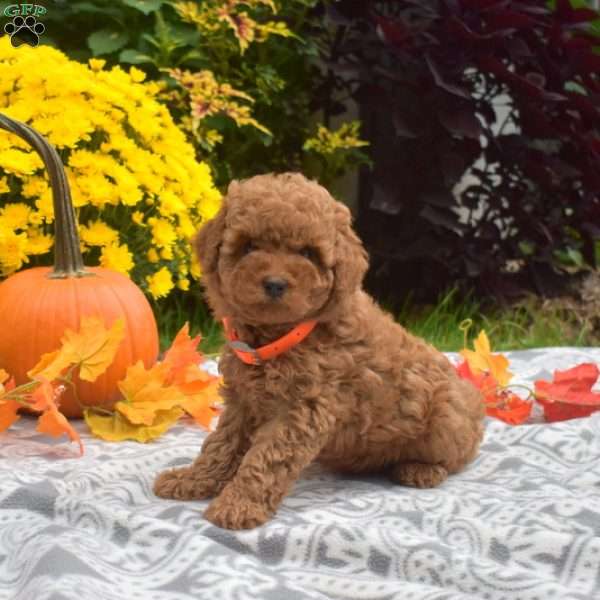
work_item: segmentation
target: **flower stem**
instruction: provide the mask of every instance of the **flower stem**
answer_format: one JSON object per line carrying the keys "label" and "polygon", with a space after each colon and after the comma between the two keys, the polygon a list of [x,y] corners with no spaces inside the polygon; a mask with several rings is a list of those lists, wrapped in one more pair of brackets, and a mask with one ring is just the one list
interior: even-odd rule
{"label": "flower stem", "polygon": [[459,325],[459,329],[463,334],[463,349],[467,349],[468,333],[471,328],[473,324],[473,319],[467,318],[462,321]]}
{"label": "flower stem", "polygon": [[97,406],[86,406],[85,409],[86,410],[97,413],[103,414],[109,416],[113,416],[116,412],[101,408]]}
{"label": "flower stem", "polygon": [[531,398],[535,398],[535,394],[534,393],[528,386],[521,384],[508,384],[505,386],[499,386],[498,389],[499,391],[508,390],[514,388],[518,388],[526,390],[528,394],[525,400],[529,400]]}

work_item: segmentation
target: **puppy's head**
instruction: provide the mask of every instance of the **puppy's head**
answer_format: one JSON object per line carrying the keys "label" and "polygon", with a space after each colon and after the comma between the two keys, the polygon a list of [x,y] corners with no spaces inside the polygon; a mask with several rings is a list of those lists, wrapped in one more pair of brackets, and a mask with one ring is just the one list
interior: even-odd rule
{"label": "puppy's head", "polygon": [[235,317],[250,325],[288,324],[331,313],[346,298],[359,289],[367,266],[366,252],[352,228],[349,209],[331,197],[325,188],[296,172],[277,175],[262,175],[240,182],[232,182],[218,214],[201,228],[195,242],[208,298],[218,317],[226,316]]}

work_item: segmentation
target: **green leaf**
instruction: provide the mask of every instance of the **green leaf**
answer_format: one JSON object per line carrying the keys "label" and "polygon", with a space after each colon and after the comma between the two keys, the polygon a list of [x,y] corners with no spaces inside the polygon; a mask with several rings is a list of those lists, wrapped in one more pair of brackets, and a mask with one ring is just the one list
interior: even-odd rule
{"label": "green leaf", "polygon": [[161,5],[166,1],[164,0],[123,0],[123,4],[127,5],[140,11],[147,15],[160,9]]}
{"label": "green leaf", "polygon": [[120,413],[116,412],[110,416],[101,415],[90,409],[84,410],[84,418],[91,431],[95,436],[108,441],[120,441],[131,440],[145,443],[158,437],[167,431],[185,412],[179,408],[173,408],[169,410],[158,411],[151,426],[140,425],[133,425]]}
{"label": "green leaf", "polygon": [[195,28],[183,25],[168,24],[168,32],[171,37],[182,45],[194,45],[198,44],[201,37],[200,32]]}
{"label": "green leaf", "polygon": [[149,43],[153,46],[158,49],[160,49],[161,45],[160,41],[155,37],[150,34],[144,32],[141,36],[143,40],[147,41]]}
{"label": "green leaf", "polygon": [[518,242],[518,246],[521,252],[524,256],[528,256],[532,255],[535,249],[535,245],[533,243],[526,240],[525,240]]}
{"label": "green leaf", "polygon": [[106,14],[106,7],[97,5],[92,2],[71,2],[69,7],[73,13],[93,13]]}
{"label": "green leaf", "polygon": [[94,56],[109,54],[123,47],[129,41],[129,36],[126,32],[105,29],[96,31],[87,38],[87,43]]}
{"label": "green leaf", "polygon": [[119,57],[119,61],[124,63],[133,64],[154,63],[154,59],[150,56],[142,53],[134,49],[125,49],[120,52]]}
{"label": "green leaf", "polygon": [[584,261],[582,253],[578,249],[568,248],[566,252],[569,259],[575,266],[581,267],[584,265]]}
{"label": "green leaf", "polygon": [[588,95],[588,92],[585,87],[574,81],[569,81],[565,83],[565,90],[577,93],[584,95]]}
{"label": "green leaf", "polygon": [[105,10],[104,8],[90,2],[71,2],[69,8],[74,13],[83,13],[85,12],[98,13],[102,14]]}
{"label": "green leaf", "polygon": [[192,49],[181,56],[180,62],[184,62],[188,60],[205,59],[206,59],[206,55],[202,52],[201,51],[196,49]]}

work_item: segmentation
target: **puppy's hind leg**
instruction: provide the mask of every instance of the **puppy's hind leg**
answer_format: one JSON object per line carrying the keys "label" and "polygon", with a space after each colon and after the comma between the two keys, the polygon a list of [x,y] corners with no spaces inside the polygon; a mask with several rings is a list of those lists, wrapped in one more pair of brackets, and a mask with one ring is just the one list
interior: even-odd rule
{"label": "puppy's hind leg", "polygon": [[430,399],[430,412],[424,434],[410,443],[401,459],[391,466],[389,474],[392,481],[405,485],[421,488],[435,487],[444,481],[448,475],[462,470],[477,454],[483,433],[484,406],[480,394],[470,383],[457,379],[451,379],[445,383],[434,390]]}

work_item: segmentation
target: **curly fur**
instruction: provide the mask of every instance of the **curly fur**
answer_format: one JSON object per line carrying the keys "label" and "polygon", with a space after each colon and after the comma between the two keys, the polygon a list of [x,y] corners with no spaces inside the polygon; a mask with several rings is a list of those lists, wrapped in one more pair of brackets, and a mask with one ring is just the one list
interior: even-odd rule
{"label": "curly fur", "polygon": [[[278,357],[258,366],[245,364],[227,347],[219,364],[224,377],[225,408],[216,430],[209,435],[193,465],[160,473],[153,488],[158,496],[183,500],[213,498],[204,516],[221,527],[236,529],[256,527],[270,518],[303,470],[315,460],[331,468],[349,472],[383,472],[399,484],[432,488],[475,458],[482,436],[483,403],[477,389],[458,377],[444,355],[394,322],[360,287],[367,267],[367,255],[351,226],[350,211],[334,200],[324,188],[299,174],[264,175],[231,184],[219,214],[201,229],[195,241],[208,299],[217,318],[228,316],[241,339],[255,347],[276,339],[305,318],[316,318],[319,324],[304,341]],[[281,298],[269,298],[262,283],[265,277],[284,278],[289,286]]]}

